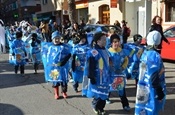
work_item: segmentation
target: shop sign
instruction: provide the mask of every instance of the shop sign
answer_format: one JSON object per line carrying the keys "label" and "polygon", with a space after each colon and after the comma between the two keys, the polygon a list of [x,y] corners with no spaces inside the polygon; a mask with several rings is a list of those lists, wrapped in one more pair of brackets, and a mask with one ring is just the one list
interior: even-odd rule
{"label": "shop sign", "polygon": [[110,0],[110,7],[113,8],[117,8],[117,4],[118,0]]}

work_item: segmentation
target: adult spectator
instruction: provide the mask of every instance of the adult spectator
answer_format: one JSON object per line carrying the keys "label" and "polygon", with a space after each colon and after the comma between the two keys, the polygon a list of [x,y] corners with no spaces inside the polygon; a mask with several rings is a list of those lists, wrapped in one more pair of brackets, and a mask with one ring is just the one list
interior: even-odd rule
{"label": "adult spectator", "polygon": [[166,38],[163,33],[163,30],[161,25],[162,23],[162,18],[159,16],[155,16],[152,21],[152,24],[149,30],[149,32],[156,30],[157,31],[161,34],[162,38],[161,37],[161,42],[158,46],[158,49],[157,51],[160,55],[161,53],[162,45],[162,41],[164,41],[169,44],[171,43],[166,39]]}
{"label": "adult spectator", "polygon": [[123,40],[123,44],[127,43],[128,36],[127,33],[127,22],[124,20],[122,20],[121,24],[122,22],[122,33],[121,33]]}
{"label": "adult spectator", "polygon": [[121,26],[118,20],[116,20],[114,24],[116,26],[120,28],[121,30]]}
{"label": "adult spectator", "polygon": [[49,27],[47,23],[45,22],[47,21],[41,21],[39,28],[41,29],[43,39],[47,41],[47,42],[51,41],[49,39]]}

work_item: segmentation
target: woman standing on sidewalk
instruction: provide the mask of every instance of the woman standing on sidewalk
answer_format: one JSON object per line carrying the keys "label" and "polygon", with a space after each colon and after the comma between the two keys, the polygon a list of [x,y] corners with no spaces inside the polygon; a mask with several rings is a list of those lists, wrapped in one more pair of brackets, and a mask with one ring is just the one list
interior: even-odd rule
{"label": "woman standing on sidewalk", "polygon": [[164,35],[163,32],[162,25],[161,27],[162,22],[162,18],[159,16],[155,16],[152,21],[152,24],[150,28],[149,32],[154,31],[154,30],[159,32],[160,33],[162,37],[161,36],[161,41],[159,45],[158,44],[158,49],[155,50],[160,54],[161,54],[162,45],[162,41],[164,41],[169,44],[170,44],[170,43]]}

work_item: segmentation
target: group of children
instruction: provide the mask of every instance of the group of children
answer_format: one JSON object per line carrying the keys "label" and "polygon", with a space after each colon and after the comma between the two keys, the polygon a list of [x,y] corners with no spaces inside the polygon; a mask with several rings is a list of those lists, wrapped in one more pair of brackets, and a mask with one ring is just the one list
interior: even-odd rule
{"label": "group of children", "polygon": [[[55,99],[59,99],[59,86],[61,86],[61,91],[64,98],[67,98],[67,85],[69,80],[68,73],[71,71],[74,82],[73,83],[73,87],[75,92],[79,92],[79,83],[82,83],[82,95],[89,98],[93,98],[92,104],[93,110],[96,114],[101,115],[105,114],[104,108],[106,103],[110,103],[110,93],[114,91],[118,93],[121,100],[122,106],[124,110],[129,111],[130,109],[128,100],[126,94],[125,88],[127,83],[127,79],[131,78],[136,80],[136,84],[137,90],[136,99],[135,114],[138,115],[142,114],[149,115],[158,115],[159,110],[163,108],[165,101],[166,89],[164,73],[164,68],[163,63],[160,56],[156,51],[156,46],[160,44],[161,36],[159,32],[155,31],[149,33],[147,37],[147,42],[148,46],[144,47],[140,45],[142,36],[138,35],[133,36],[134,40],[134,43],[130,43],[122,44],[120,42],[121,37],[114,33],[107,37],[107,34],[102,32],[96,32],[93,36],[92,44],[88,44],[88,38],[86,33],[80,32],[74,35],[78,41],[76,44],[68,44],[71,42],[61,42],[62,37],[60,32],[54,31],[51,37],[53,42],[46,42],[39,40],[36,33],[32,33],[30,37],[31,43],[31,48],[30,52],[32,59],[34,67],[35,73],[37,73],[38,66],[42,59],[44,67],[45,77],[46,82],[51,82],[54,90],[54,95]],[[11,49],[10,53],[13,58],[13,63],[15,66],[15,72],[16,74],[20,65],[20,71],[23,76],[24,72],[24,66],[26,62],[26,58],[27,54],[25,44],[21,39],[23,35],[21,31],[17,31],[15,38],[12,42],[10,47]],[[109,49],[106,48],[106,43],[109,42]]]}

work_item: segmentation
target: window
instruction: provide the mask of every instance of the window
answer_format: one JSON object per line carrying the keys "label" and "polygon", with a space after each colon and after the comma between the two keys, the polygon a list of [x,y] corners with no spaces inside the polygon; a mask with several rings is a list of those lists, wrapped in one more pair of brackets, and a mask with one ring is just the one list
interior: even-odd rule
{"label": "window", "polygon": [[166,9],[165,14],[166,12],[165,16],[166,22],[175,22],[175,2],[166,2],[165,5]]}
{"label": "window", "polygon": [[164,36],[166,37],[173,38],[175,37],[175,27],[174,27],[170,29],[168,29],[168,30],[164,32]]}
{"label": "window", "polygon": [[43,4],[47,4],[48,3],[47,0],[43,0]]}

